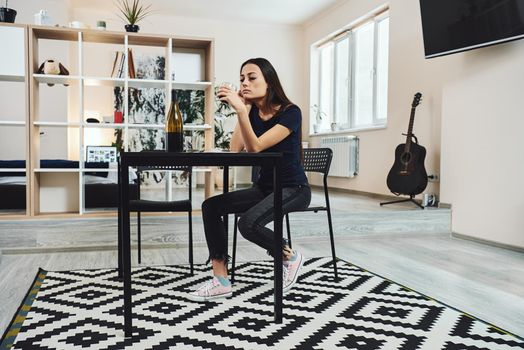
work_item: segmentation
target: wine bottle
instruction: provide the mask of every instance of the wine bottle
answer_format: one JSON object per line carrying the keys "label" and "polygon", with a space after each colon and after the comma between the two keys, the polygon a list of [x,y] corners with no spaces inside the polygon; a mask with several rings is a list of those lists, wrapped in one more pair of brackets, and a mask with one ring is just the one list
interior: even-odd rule
{"label": "wine bottle", "polygon": [[171,104],[166,119],[166,140],[167,146],[166,148],[167,152],[183,152],[183,120],[182,116],[177,100],[176,95],[176,91],[172,89],[172,95]]}

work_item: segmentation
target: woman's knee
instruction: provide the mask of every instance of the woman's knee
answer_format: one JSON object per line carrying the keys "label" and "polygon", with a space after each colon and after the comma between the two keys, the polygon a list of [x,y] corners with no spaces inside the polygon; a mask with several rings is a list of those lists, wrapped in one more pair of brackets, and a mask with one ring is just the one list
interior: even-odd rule
{"label": "woman's knee", "polygon": [[203,213],[206,212],[212,212],[216,211],[220,208],[220,204],[221,200],[217,197],[219,196],[213,196],[215,197],[210,197],[202,202],[202,204],[201,208]]}
{"label": "woman's knee", "polygon": [[253,220],[248,216],[241,216],[237,223],[238,227],[238,229],[244,238],[251,240],[250,237],[252,237],[255,233],[256,226]]}

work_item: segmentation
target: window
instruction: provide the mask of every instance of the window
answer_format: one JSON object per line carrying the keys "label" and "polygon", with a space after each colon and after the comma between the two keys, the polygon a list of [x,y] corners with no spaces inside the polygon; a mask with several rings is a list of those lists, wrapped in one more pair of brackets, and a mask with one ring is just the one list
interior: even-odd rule
{"label": "window", "polygon": [[[368,20],[325,41],[321,45],[313,46],[311,98],[313,109],[310,120],[311,125],[319,124],[319,131],[357,129],[385,125],[387,118],[388,53],[389,37],[389,13],[385,11],[372,16]],[[322,114],[322,119],[316,118],[318,114]],[[310,129],[315,131],[317,126]]]}

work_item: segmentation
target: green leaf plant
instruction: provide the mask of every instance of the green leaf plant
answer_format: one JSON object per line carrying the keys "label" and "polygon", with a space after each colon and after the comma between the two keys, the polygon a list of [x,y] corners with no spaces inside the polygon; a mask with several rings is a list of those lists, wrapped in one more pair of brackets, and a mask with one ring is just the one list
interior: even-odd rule
{"label": "green leaf plant", "polygon": [[140,3],[140,0],[120,0],[115,4],[120,12],[119,19],[120,17],[123,21],[127,21],[131,26],[136,24],[152,13],[151,9],[151,5],[144,5]]}

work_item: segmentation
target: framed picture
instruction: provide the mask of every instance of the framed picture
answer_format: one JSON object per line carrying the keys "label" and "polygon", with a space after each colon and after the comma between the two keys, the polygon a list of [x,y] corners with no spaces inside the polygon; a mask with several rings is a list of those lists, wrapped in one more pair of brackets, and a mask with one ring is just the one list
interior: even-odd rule
{"label": "framed picture", "polygon": [[86,149],[87,154],[86,159],[87,162],[96,162],[113,163],[117,162],[117,148],[113,146],[87,146],[87,151]]}

